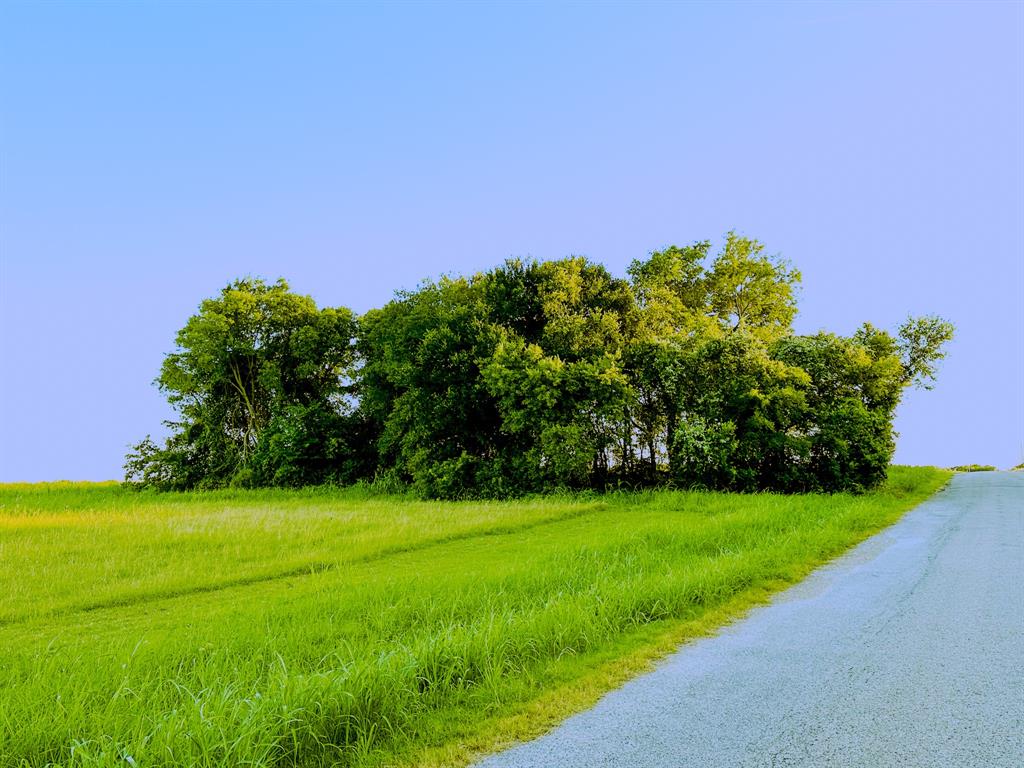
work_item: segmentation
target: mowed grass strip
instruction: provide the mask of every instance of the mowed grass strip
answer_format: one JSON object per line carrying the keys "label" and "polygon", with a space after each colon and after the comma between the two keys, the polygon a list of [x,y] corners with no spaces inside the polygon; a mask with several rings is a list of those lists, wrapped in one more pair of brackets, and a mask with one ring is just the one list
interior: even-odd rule
{"label": "mowed grass strip", "polygon": [[43,484],[0,484],[0,585],[0,625],[66,611],[123,605],[329,569],[338,565],[466,537],[512,531],[589,512],[603,503],[583,498],[540,498],[523,502],[459,503],[436,504],[393,497],[378,497],[361,488],[304,490],[226,491],[186,494],[163,494],[125,490],[117,484],[51,483]]}
{"label": "mowed grass strip", "polygon": [[[584,702],[616,676],[608,670],[664,647],[665,632],[747,606],[883,527],[944,484],[950,473],[924,468],[894,468],[887,486],[864,496],[791,496],[664,492],[484,505],[414,502],[403,499],[361,499],[348,494],[254,494],[148,497],[135,517],[137,499],[111,488],[99,506],[51,500],[32,513],[24,493],[14,517],[92,514],[107,520],[98,525],[118,546],[78,539],[82,526],[53,527],[31,547],[44,556],[49,541],[52,573],[64,584],[59,553],[82,550],[72,567],[84,586],[124,596],[124,604],[81,610],[91,599],[69,588],[53,591],[35,584],[46,572],[19,573],[6,563],[9,544],[40,528],[0,528],[0,554],[16,595],[55,601],[19,617],[0,628],[0,765],[299,766],[463,763],[477,750],[532,732]],[[249,556],[287,564],[301,552],[302,530],[308,531],[315,562],[332,557],[330,568],[209,589],[211,574],[253,573]],[[187,575],[205,588],[156,599],[145,578],[108,584],[86,576],[88,552],[106,563],[130,563],[138,554],[155,568],[154,583],[188,585]],[[167,522],[191,520],[251,540],[229,569],[220,539],[176,547]],[[394,543],[387,531],[403,518],[423,518],[397,531]],[[346,525],[322,520],[352,515],[353,544]],[[268,528],[260,515],[285,516]],[[294,514],[295,531],[289,531],[286,507]],[[487,528],[503,511],[509,518]]]}

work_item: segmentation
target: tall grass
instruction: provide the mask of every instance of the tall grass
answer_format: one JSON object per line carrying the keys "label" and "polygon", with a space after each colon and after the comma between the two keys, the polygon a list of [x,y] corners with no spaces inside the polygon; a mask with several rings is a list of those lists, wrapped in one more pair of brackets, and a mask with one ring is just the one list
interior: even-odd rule
{"label": "tall grass", "polygon": [[[255,765],[389,764],[413,759],[425,745],[445,746],[492,729],[555,687],[589,674],[595,660],[624,655],[650,641],[652,628],[669,627],[794,579],[886,524],[939,487],[949,475],[938,470],[895,468],[886,488],[861,496],[790,496],[655,492],[493,504],[415,502],[353,493],[245,493],[139,497],[114,488],[0,489],[0,519],[53,523],[0,527],[0,569],[11,588],[0,632],[0,766]],[[48,565],[25,568],[37,556]]]}

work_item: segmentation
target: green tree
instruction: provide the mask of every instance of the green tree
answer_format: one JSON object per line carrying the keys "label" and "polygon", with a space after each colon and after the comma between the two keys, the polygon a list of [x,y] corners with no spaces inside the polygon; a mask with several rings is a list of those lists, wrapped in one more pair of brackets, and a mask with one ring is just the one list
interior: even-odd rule
{"label": "green tree", "polygon": [[916,318],[910,317],[899,327],[897,347],[903,368],[905,384],[931,389],[936,376],[937,364],[946,356],[945,345],[952,340],[954,333],[953,324],[935,315],[928,315]]}
{"label": "green tree", "polygon": [[802,369],[771,357],[760,339],[741,329],[726,336],[697,342],[678,359],[676,381],[680,419],[671,436],[673,442],[671,472],[676,481],[686,486],[752,491],[760,489],[793,490],[795,472],[806,452],[806,446],[792,428],[802,420],[807,407],[805,392],[809,376]]}
{"label": "green tree", "polygon": [[566,362],[556,356],[546,355],[539,345],[525,343],[519,338],[507,333],[483,372],[488,391],[496,398],[502,421],[502,430],[514,438],[519,450],[529,457],[534,480],[531,484],[576,487],[590,485],[600,478],[606,478],[613,464],[616,428],[621,422],[624,403],[628,393],[628,382],[613,356],[606,353],[589,359]]}
{"label": "green tree", "polygon": [[504,444],[497,407],[481,376],[481,367],[492,354],[498,339],[497,329],[488,321],[481,279],[444,279],[401,293],[384,307],[367,313],[361,320],[360,354],[364,362],[357,386],[361,407],[376,434],[378,469],[411,483],[425,496],[457,496],[478,494],[476,475],[482,462],[497,457]]}
{"label": "green tree", "polygon": [[807,463],[802,468],[798,485],[809,490],[864,490],[883,481],[895,447],[892,422],[904,388],[913,385],[925,386],[934,378],[936,362],[944,356],[944,345],[952,336],[952,324],[935,317],[907,319],[895,337],[866,323],[849,339],[826,333],[780,339],[772,348],[773,356],[806,372],[809,378],[806,394],[808,409],[797,429],[810,446]]}
{"label": "green tree", "polygon": [[767,342],[790,333],[792,322],[796,314],[796,292],[801,280],[801,274],[781,258],[764,254],[765,246],[758,241],[729,232],[723,249],[714,260],[706,279],[710,309],[723,327],[733,332],[742,329]]}
{"label": "green tree", "polygon": [[429,497],[506,496],[558,487],[599,488],[619,483],[641,487],[671,480],[682,485],[748,491],[861,490],[883,480],[893,451],[892,418],[906,386],[930,386],[954,328],[938,317],[908,318],[895,336],[865,323],[850,339],[826,333],[794,337],[792,329],[800,273],[757,241],[731,233],[713,258],[708,241],[665,248],[629,265],[627,281],[580,256],[545,262],[511,259],[486,273],[429,281],[356,320],[347,309],[318,309],[310,298],[293,294],[283,281],[238,280],[202,305],[177,336],[178,349],[166,358],[157,382],[179,414],[163,446],[147,438],[126,458],[127,478],[138,484],[170,489],[225,485],[300,485],[381,475]]}
{"label": "green tree", "polygon": [[[682,248],[674,246],[653,253],[645,260],[632,262],[628,270],[637,302],[640,324],[624,357],[636,397],[627,414],[632,441],[641,448],[642,460],[634,462],[648,479],[657,479],[659,463],[667,463],[670,473],[678,478],[691,443],[679,442],[679,434],[694,438],[697,446],[706,444],[694,436],[697,423],[704,429],[717,429],[715,421],[690,413],[691,425],[684,424],[682,372],[704,343],[731,335],[743,335],[743,347],[766,343],[791,333],[791,323],[796,311],[796,292],[801,275],[780,258],[765,256],[763,244],[730,231],[722,250],[708,263],[711,246],[707,240]],[[714,387],[720,383],[711,379],[703,384],[691,382],[685,386]],[[690,477],[697,471],[690,462]]]}
{"label": "green tree", "polygon": [[711,317],[709,286],[704,264],[711,247],[710,241],[702,241],[686,247],[671,246],[661,251],[653,251],[646,260],[634,260],[628,267],[641,321],[640,336],[644,339],[666,340],[698,334],[705,335],[713,332],[715,326]]}
{"label": "green tree", "polygon": [[[292,293],[284,279],[271,284],[247,277],[227,285],[216,298],[205,300],[177,335],[177,350],[166,357],[156,383],[180,416],[171,425],[173,432],[163,448],[155,451],[151,442],[139,444],[126,465],[130,481],[179,487],[216,486],[230,482],[252,484],[290,478],[301,482],[322,480],[327,469],[310,473],[310,457],[321,459],[328,436],[325,426],[346,411],[347,378],[352,374],[356,325],[352,312],[343,308],[318,309],[310,297]],[[268,433],[279,437],[273,444],[263,442]],[[290,462],[296,468],[282,470]]]}
{"label": "green tree", "polygon": [[504,433],[514,436],[516,448],[527,456],[540,484],[580,487],[602,483],[623,459],[617,450],[629,388],[621,363],[622,352],[636,329],[638,319],[632,289],[627,281],[613,277],[605,268],[578,257],[535,264],[523,273],[516,263],[487,274],[485,281],[507,286],[513,278],[520,284],[514,295],[537,297],[519,305],[530,306],[534,324],[519,325],[520,312],[511,316],[492,310],[492,316],[502,329],[502,342],[483,371],[489,392],[497,399]]}
{"label": "green tree", "polygon": [[581,256],[539,263],[537,290],[544,324],[539,343],[546,353],[568,361],[587,359],[608,354],[617,356],[636,325],[635,303],[629,283],[625,280],[613,277],[603,266],[591,263]]}
{"label": "green tree", "polygon": [[802,439],[807,449],[790,473],[792,487],[782,490],[857,490],[869,487],[884,478],[891,451],[891,417],[901,389],[899,362],[882,336],[874,336],[872,345],[826,333],[820,333],[813,336],[785,337],[772,346],[772,356],[805,372],[807,381],[803,391],[807,406],[800,419],[792,425],[790,433]]}
{"label": "green tree", "polygon": [[623,352],[623,365],[629,379],[632,397],[628,401],[620,436],[623,474],[635,482],[646,483],[658,481],[662,469],[671,464],[675,443],[673,436],[679,427],[680,412],[678,380],[681,359],[696,340],[718,337],[722,334],[710,307],[708,278],[705,265],[711,246],[708,240],[683,247],[672,246],[652,253],[644,260],[634,260],[627,268],[636,302],[638,322]]}

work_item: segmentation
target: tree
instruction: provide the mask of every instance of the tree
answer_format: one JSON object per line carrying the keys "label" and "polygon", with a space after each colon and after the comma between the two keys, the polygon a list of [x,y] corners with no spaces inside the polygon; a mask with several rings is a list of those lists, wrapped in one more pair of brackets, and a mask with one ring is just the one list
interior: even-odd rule
{"label": "tree", "polygon": [[485,282],[507,287],[514,278],[519,285],[514,295],[531,298],[518,304],[531,307],[531,324],[519,324],[520,313],[504,315],[492,306],[491,314],[500,328],[502,340],[483,369],[486,386],[498,404],[503,432],[513,438],[518,450],[527,458],[533,484],[578,487],[599,484],[623,458],[615,453],[630,387],[621,366],[621,354],[637,325],[634,296],[628,282],[614,277],[603,267],[580,257],[534,264],[524,271],[515,262],[485,275]]}
{"label": "tree", "polygon": [[765,246],[758,241],[728,232],[723,250],[716,258],[706,279],[711,310],[722,326],[732,332],[744,329],[761,340],[770,341],[790,333],[792,321],[796,314],[796,291],[801,280],[801,274],[781,258],[764,255]]}
{"label": "tree", "polygon": [[357,388],[361,408],[377,435],[378,470],[410,483],[424,496],[459,496],[476,494],[479,464],[500,454],[505,443],[494,399],[487,390],[480,369],[492,354],[499,336],[493,324],[487,321],[484,285],[480,279],[446,278],[400,294],[383,308],[368,312],[362,319],[359,348],[363,363]]}
{"label": "tree", "polygon": [[773,357],[804,371],[808,378],[804,391],[807,407],[791,433],[799,436],[807,446],[805,458],[792,472],[793,490],[863,490],[874,486],[884,479],[894,447],[892,420],[903,386],[903,371],[891,336],[866,324],[850,339],[826,333],[781,339],[771,349]]}
{"label": "tree", "polygon": [[633,260],[628,269],[642,324],[641,335],[646,339],[668,339],[712,332],[714,327],[709,310],[709,287],[704,265],[711,245],[708,240],[681,248],[673,245],[661,251],[653,251],[646,260]]}
{"label": "tree", "polygon": [[944,346],[953,339],[954,325],[933,314],[916,318],[910,317],[899,327],[897,348],[903,366],[904,384],[911,384],[926,389],[932,388],[937,368],[937,363],[945,357]]}
{"label": "tree", "polygon": [[671,436],[673,442],[670,470],[675,480],[686,486],[750,491],[762,489],[794,490],[793,472],[807,449],[792,429],[802,418],[807,406],[804,391],[808,383],[808,374],[798,367],[771,357],[758,338],[743,329],[723,337],[699,341],[683,352],[677,363],[676,386],[679,393],[679,421]]}
{"label": "tree", "polygon": [[826,333],[780,339],[772,348],[773,356],[806,372],[809,378],[806,394],[808,408],[797,430],[809,443],[808,463],[799,472],[799,485],[809,490],[864,490],[884,480],[895,446],[892,422],[904,388],[913,385],[926,386],[934,377],[936,362],[944,356],[944,344],[952,338],[953,325],[936,317],[909,318],[900,328],[897,338],[866,323],[849,339]]}
{"label": "tree", "polygon": [[582,360],[609,354],[616,357],[635,326],[636,320],[634,297],[628,282],[612,276],[605,267],[590,262],[581,256],[546,262],[537,265],[538,282],[536,286],[544,324],[539,342],[546,353],[567,360]]}
{"label": "tree", "polygon": [[544,262],[512,259],[486,273],[428,281],[357,319],[346,309],[318,309],[310,297],[295,295],[283,281],[237,280],[203,305],[178,334],[176,351],[166,357],[157,383],[179,414],[163,446],[144,439],[125,460],[128,481],[156,488],[190,488],[226,485],[301,485],[376,477],[407,484],[425,498],[501,497],[562,487],[650,486],[660,483],[744,491],[859,491],[883,480],[894,449],[893,416],[906,386],[930,386],[954,328],[939,317],[909,318],[895,336],[866,323],[849,339],[828,333],[796,337],[792,330],[800,273],[757,241],[730,232],[713,258],[709,241],[665,248],[629,265],[627,281],[580,256]]}
{"label": "tree", "polygon": [[580,487],[592,485],[597,478],[606,477],[611,468],[616,426],[621,423],[624,403],[628,393],[628,382],[613,356],[606,353],[586,359],[566,362],[557,356],[547,355],[542,348],[507,333],[482,372],[488,390],[497,401],[503,432],[513,437],[519,450],[529,457],[533,486],[555,486]]}
{"label": "tree", "polygon": [[618,362],[620,350],[636,322],[630,285],[584,259],[575,257],[544,263],[510,260],[492,271],[467,278],[444,279],[401,294],[381,310],[371,310],[362,320],[359,347],[363,362],[357,389],[363,411],[378,430],[379,471],[397,474],[427,496],[506,495],[541,489],[547,484],[582,486],[609,469],[625,384]]}
{"label": "tree", "polygon": [[[166,357],[156,382],[180,417],[169,425],[174,431],[162,449],[154,450],[153,443],[140,443],[126,466],[130,479],[145,484],[191,487],[272,482],[320,482],[330,474],[330,456],[324,454],[339,417],[348,409],[346,379],[352,372],[356,326],[353,314],[345,308],[318,309],[310,297],[292,293],[284,279],[272,284],[249,278],[231,282],[216,298],[205,300],[177,335],[177,350]],[[267,435],[275,435],[276,441],[265,442]]]}

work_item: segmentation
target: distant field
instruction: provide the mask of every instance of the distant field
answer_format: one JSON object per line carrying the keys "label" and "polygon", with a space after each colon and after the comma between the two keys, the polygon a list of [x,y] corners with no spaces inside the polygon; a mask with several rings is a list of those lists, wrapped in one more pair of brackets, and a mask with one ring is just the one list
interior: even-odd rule
{"label": "distant field", "polygon": [[244,492],[168,495],[129,492],[113,484],[0,485],[0,762],[0,766],[215,766],[462,764],[475,752],[530,735],[582,706],[679,640],[708,630],[876,531],[937,490],[951,474],[938,469],[896,467],[886,488],[861,496],[787,496],[670,492],[545,498],[515,502],[427,502],[369,495],[358,490]]}

